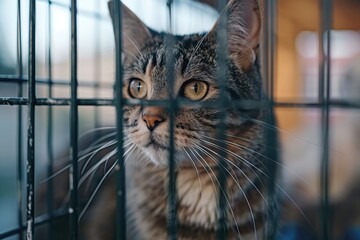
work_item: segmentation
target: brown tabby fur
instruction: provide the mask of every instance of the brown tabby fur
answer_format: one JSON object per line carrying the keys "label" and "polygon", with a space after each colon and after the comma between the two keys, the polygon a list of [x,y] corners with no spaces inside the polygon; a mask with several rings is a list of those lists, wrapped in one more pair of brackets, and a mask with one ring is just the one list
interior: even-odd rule
{"label": "brown tabby fur", "polygon": [[[176,113],[174,129],[178,206],[178,240],[193,239],[215,239],[218,218],[217,207],[219,187],[217,178],[219,157],[217,153],[221,148],[217,139],[217,131],[221,111],[225,112],[224,116],[226,152],[227,156],[222,158],[228,165],[226,210],[227,214],[228,239],[260,239],[264,236],[266,219],[265,215],[267,174],[264,141],[264,133],[261,110],[246,111],[229,107],[223,109],[197,106],[193,104],[180,108]],[[124,71],[123,94],[126,99],[131,99],[128,88],[132,79],[140,79],[148,86],[146,100],[163,100],[169,98],[168,85],[169,65],[174,72],[174,97],[184,98],[182,92],[185,84],[196,79],[205,82],[208,87],[207,95],[199,102],[213,101],[220,102],[220,85],[224,86],[224,101],[231,105],[232,100],[260,100],[262,85],[257,55],[261,28],[261,18],[258,1],[254,0],[231,0],[219,18],[227,17],[226,22],[228,54],[225,54],[226,78],[221,80],[217,78],[219,63],[217,49],[217,31],[221,30],[219,21],[209,33],[174,36],[175,42],[172,51],[174,62],[168,62],[165,41],[167,33],[158,33],[147,28],[126,6],[122,5],[123,19],[123,36]],[[157,106],[137,106],[124,106],[124,125],[126,152],[126,161],[128,220],[128,239],[167,239],[167,173],[169,130],[169,118],[165,108]],[[81,221],[83,239],[114,239],[115,229],[123,227],[115,225],[115,185],[111,176],[98,193]],[[144,115],[163,119],[153,130],[149,130],[144,119]],[[103,161],[105,157],[99,157],[99,161]],[[110,13],[113,6],[110,2]]]}

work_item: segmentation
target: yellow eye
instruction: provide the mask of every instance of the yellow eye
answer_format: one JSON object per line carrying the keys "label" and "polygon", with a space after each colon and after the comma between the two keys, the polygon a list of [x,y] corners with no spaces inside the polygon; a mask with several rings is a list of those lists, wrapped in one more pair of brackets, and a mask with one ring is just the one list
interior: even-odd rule
{"label": "yellow eye", "polygon": [[208,86],[205,82],[201,81],[192,81],[188,83],[184,86],[184,96],[189,99],[195,101],[200,100],[206,96],[208,90]]}
{"label": "yellow eye", "polygon": [[146,83],[139,79],[133,79],[130,83],[129,88],[129,92],[131,96],[131,97],[139,99],[145,98],[147,94],[147,88]]}

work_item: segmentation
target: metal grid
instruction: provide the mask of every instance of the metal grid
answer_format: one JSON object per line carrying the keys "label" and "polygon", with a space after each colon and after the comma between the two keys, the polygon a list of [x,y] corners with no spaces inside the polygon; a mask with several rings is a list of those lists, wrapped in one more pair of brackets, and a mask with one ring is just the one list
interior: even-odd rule
{"label": "metal grid", "polygon": [[[135,101],[123,99],[121,88],[122,83],[121,42],[120,34],[121,30],[121,21],[120,0],[115,0],[114,5],[116,48],[116,88],[114,100],[96,98],[92,99],[78,99],[77,92],[78,85],[93,88],[103,87],[108,88],[113,86],[78,82],[77,74],[77,14],[83,14],[99,20],[107,17],[101,15],[77,10],[77,0],[71,0],[71,99],[53,99],[52,89],[54,85],[69,85],[67,81],[53,81],[51,70],[51,32],[49,26],[48,33],[48,66],[49,70],[47,79],[39,79],[35,77],[36,5],[37,0],[30,0],[29,17],[29,47],[28,80],[23,77],[22,55],[21,14],[21,1],[18,0],[17,15],[17,42],[18,76],[0,76],[0,81],[19,85],[17,97],[0,97],[0,105],[13,105],[18,107],[18,174],[18,228],[0,234],[0,239],[17,235],[21,238],[33,239],[35,227],[44,224],[49,224],[51,228],[52,219],[65,215],[70,214],[71,239],[78,239],[78,218],[79,214],[77,193],[78,177],[78,110],[79,106],[115,106],[117,111],[116,119],[118,146],[118,164],[120,171],[116,172],[117,186],[117,224],[123,228],[117,228],[117,239],[126,239],[126,203],[125,172],[123,155],[122,106],[129,104],[163,105],[168,108],[170,115],[170,125],[173,129],[176,108],[190,103],[171,99],[167,101]],[[322,219],[323,239],[330,239],[328,183],[329,179],[328,169],[329,149],[329,114],[332,107],[358,108],[360,104],[330,100],[330,48],[331,38],[330,34],[331,24],[332,0],[321,0],[322,7],[320,53],[321,57],[319,83],[319,99],[315,102],[279,102],[274,99],[274,65],[276,41],[275,37],[276,5],[276,0],[265,1],[265,17],[264,48],[264,63],[267,96],[260,102],[242,101],[230,103],[234,106],[247,108],[265,108],[269,109],[267,124],[275,125],[274,108],[314,108],[322,110],[323,135],[322,140],[323,151],[322,156]],[[35,218],[34,212],[35,170],[34,156],[35,152],[35,108],[42,105],[49,106],[48,116],[48,148],[49,156],[48,175],[52,174],[53,165],[52,136],[52,108],[58,106],[70,106],[71,110],[71,152],[72,166],[70,171],[71,187],[71,196],[70,212],[64,212],[55,210],[46,215]],[[174,144],[173,131],[171,131],[169,166],[168,230],[170,239],[176,239],[176,177],[174,169]],[[22,178],[23,155],[22,150],[22,127],[24,119],[21,118],[24,104],[28,107],[27,162],[26,179]],[[226,231],[224,224],[226,217],[224,209],[224,196],[220,193],[219,208],[221,214],[217,235],[217,239],[225,239]],[[277,159],[277,153],[273,148],[277,138],[276,131],[268,130],[267,135],[268,150],[267,154],[273,159]],[[269,216],[274,216],[271,222],[270,230],[270,239],[275,239],[276,225],[275,198],[269,204]],[[48,98],[36,98],[36,85],[48,85]],[[268,184],[270,195],[275,191],[274,180],[276,173],[276,163],[269,165],[273,172]],[[48,16],[51,20],[51,6],[56,4],[65,8],[70,6],[48,0],[40,0],[48,3]],[[225,34],[221,33],[218,37],[218,50],[226,49],[225,40]],[[52,211],[52,185],[50,180],[48,207]],[[27,185],[27,195],[25,200],[21,195],[24,180]],[[226,175],[225,171],[220,171],[219,182],[224,184]],[[170,27],[173,1],[168,0],[167,4],[170,17]],[[23,85],[28,85],[28,97],[23,97]],[[224,138],[223,133],[224,126],[219,126],[219,139]],[[167,39],[168,49],[174,44],[174,39]],[[23,219],[23,205],[26,201],[26,219]],[[226,4],[226,0],[220,0],[219,9],[223,8]],[[218,77],[223,77],[224,73],[221,67],[218,72]],[[169,58],[173,59],[169,50]],[[219,107],[227,103],[220,103]],[[52,239],[50,230],[49,239]],[[220,55],[220,59],[226,57]],[[173,91],[170,87],[169,92]]]}

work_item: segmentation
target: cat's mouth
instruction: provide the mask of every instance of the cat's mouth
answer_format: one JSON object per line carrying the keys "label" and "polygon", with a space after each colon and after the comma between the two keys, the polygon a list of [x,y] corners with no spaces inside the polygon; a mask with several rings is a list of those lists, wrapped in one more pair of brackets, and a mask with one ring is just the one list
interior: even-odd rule
{"label": "cat's mouth", "polygon": [[149,148],[151,147],[155,149],[156,150],[167,150],[168,148],[168,146],[163,145],[158,142],[152,137],[150,137],[150,139],[144,146],[145,148]]}

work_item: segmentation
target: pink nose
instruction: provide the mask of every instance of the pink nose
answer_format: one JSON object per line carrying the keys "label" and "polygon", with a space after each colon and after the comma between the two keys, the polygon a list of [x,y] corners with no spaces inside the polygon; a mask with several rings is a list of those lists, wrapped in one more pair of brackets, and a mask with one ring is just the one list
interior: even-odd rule
{"label": "pink nose", "polygon": [[147,128],[151,131],[153,131],[160,123],[164,121],[164,119],[157,115],[145,115],[144,114],[143,119],[147,125]]}
{"label": "pink nose", "polygon": [[166,120],[165,116],[165,112],[163,108],[155,107],[148,107],[144,109],[142,118],[146,124],[148,129],[151,131],[153,131],[158,125]]}

